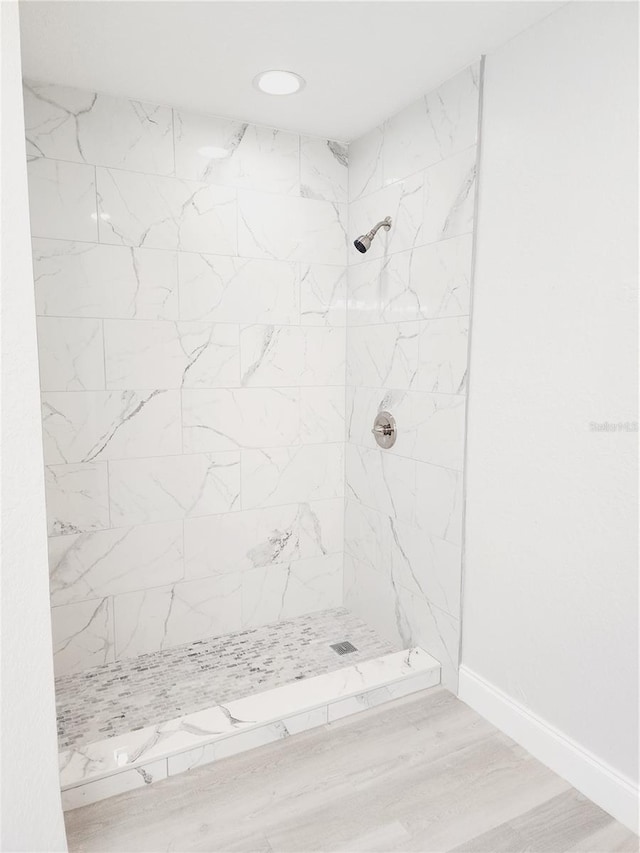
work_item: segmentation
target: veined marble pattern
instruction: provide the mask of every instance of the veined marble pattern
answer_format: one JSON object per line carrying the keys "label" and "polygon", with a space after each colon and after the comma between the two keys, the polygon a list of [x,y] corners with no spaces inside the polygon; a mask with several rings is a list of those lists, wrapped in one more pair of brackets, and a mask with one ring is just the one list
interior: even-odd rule
{"label": "veined marble pattern", "polygon": [[291,448],[275,448],[267,450],[245,450],[242,455],[242,485],[243,507],[247,508],[283,504],[308,500],[339,497],[343,496],[344,470],[344,447],[342,443],[335,444],[307,445]]}
{"label": "veined marble pattern", "polygon": [[109,389],[146,388],[207,388],[238,387],[240,379],[239,328],[233,325],[192,322],[173,323],[164,321],[108,320],[104,323],[106,384]]}
{"label": "veined marble pattern", "polygon": [[346,661],[330,648],[330,644],[349,639],[357,649],[346,658],[351,665],[397,651],[396,645],[383,639],[363,621],[344,608],[319,612],[218,638],[210,638],[120,661],[56,679],[59,746],[64,749],[119,735],[216,705],[343,668]]}
{"label": "veined marble pattern", "polygon": [[106,462],[92,463],[64,464],[45,467],[46,504],[49,535],[72,534],[102,529],[109,526],[108,475]]}
{"label": "veined marble pattern", "polygon": [[98,234],[98,217],[96,201],[95,169],[89,165],[52,160],[41,158],[28,163],[29,202],[31,231],[33,237],[39,237],[96,242]]}
{"label": "veined marble pattern", "polygon": [[298,273],[296,264],[278,260],[249,259],[216,255],[179,253],[179,284],[181,316],[183,320],[193,320],[243,324],[255,323],[296,324],[299,316]]}
{"label": "veined marble pattern", "polygon": [[113,607],[111,598],[100,598],[52,608],[52,626],[54,661],[57,674],[63,674],[101,665],[114,661]]}
{"label": "veined marble pattern", "polygon": [[347,272],[344,267],[312,264],[302,265],[300,285],[300,316],[302,325],[313,325],[346,326],[347,286]]}
{"label": "veined marble pattern", "polygon": [[237,247],[236,212],[236,193],[234,189],[154,175],[142,174],[98,167],[96,171],[100,242],[127,246],[181,250],[191,252],[235,254]]}
{"label": "veined marble pattern", "polygon": [[54,464],[134,457],[167,455],[180,453],[182,449],[179,393],[174,391],[153,390],[149,391],[53,392],[43,394],[44,463]]}
{"label": "veined marble pattern", "polygon": [[239,511],[231,515],[187,519],[184,528],[185,554],[185,575],[187,579],[259,568],[271,567],[300,559],[341,553],[343,544],[343,502],[341,497],[307,503],[293,504]]}
{"label": "veined marble pattern", "polygon": [[[463,449],[475,193],[476,151],[480,81],[477,63],[387,120],[350,146],[350,240],[389,214],[394,225],[387,234],[379,234],[367,254],[349,256],[347,307],[347,426],[344,603],[369,620],[385,636],[404,645],[420,644],[442,662],[444,683],[455,689],[457,678],[461,566]],[[370,430],[376,413],[386,409],[394,415],[399,433],[393,449],[378,449]]]}
{"label": "veined marble pattern", "polygon": [[240,506],[240,454],[237,450],[219,453],[197,454],[113,461],[109,463],[109,485],[111,520],[115,527],[232,512]]}
{"label": "veined marble pattern", "polygon": [[327,386],[344,384],[345,358],[345,328],[312,328],[289,326],[277,327],[270,325],[254,325],[243,328],[240,334],[241,354],[241,381],[243,386],[263,386],[268,387],[309,386],[314,385]]}
{"label": "veined marble pattern", "polygon": [[324,387],[318,386],[300,388],[300,444],[314,444],[343,442],[345,435],[345,393],[342,385]]}
{"label": "veined marble pattern", "polygon": [[299,154],[299,139],[296,134],[261,126],[257,126],[226,119],[174,111],[175,129],[176,173],[179,177],[222,185],[295,195],[300,195]]}
{"label": "veined marble pattern", "polygon": [[107,529],[79,534],[54,537],[49,540],[50,558],[50,582],[52,602],[59,614],[59,623],[62,629],[69,614],[73,615],[73,610],[58,606],[93,600],[179,581],[183,576],[183,538],[182,523],[177,522]]}
{"label": "veined marble pattern", "polygon": [[33,239],[33,251],[36,309],[38,315],[68,317],[162,319],[178,319],[177,253],[173,252],[44,239]]}
{"label": "veined marble pattern", "polygon": [[300,185],[301,196],[345,203],[348,201],[348,146],[338,142],[303,136],[300,141]]}
{"label": "veined marble pattern", "polygon": [[[324,674],[245,698],[235,700],[131,733],[114,737],[61,753],[60,758],[61,782],[63,789],[102,778],[168,756],[170,775],[293,733],[383,702],[439,683],[440,669],[438,662],[420,648],[411,648]],[[303,719],[312,709],[325,706],[325,717]],[[264,730],[264,726],[273,726],[271,737]],[[356,700],[350,709],[344,702],[350,699]],[[211,752],[208,747],[219,745],[222,749]],[[291,732],[286,722],[293,718]]]}
{"label": "veined marble pattern", "polygon": [[37,326],[41,390],[46,391],[68,391],[99,390],[105,388],[103,327],[101,320],[76,318],[38,317]]}
{"label": "veined marble pattern", "polygon": [[27,148],[28,159],[47,158],[168,175],[173,173],[172,109],[62,86],[29,82],[24,84]]}

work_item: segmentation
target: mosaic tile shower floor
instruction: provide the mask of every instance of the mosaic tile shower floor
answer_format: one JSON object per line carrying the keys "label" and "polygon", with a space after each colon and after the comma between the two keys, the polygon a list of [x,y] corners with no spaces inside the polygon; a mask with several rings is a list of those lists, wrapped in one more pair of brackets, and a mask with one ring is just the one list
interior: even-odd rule
{"label": "mosaic tile shower floor", "polygon": [[[338,608],[259,628],[200,641],[108,664],[56,680],[59,746],[61,750],[125,733],[270,689],[298,680],[330,672],[398,650],[395,645],[381,638],[375,631],[346,609]],[[340,657],[329,645],[349,640],[358,650]]]}

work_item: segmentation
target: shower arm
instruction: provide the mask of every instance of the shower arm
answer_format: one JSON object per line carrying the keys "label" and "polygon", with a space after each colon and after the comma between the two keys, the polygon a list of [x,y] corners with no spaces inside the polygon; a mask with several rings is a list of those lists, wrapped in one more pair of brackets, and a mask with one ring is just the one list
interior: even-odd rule
{"label": "shower arm", "polygon": [[385,219],[379,222],[368,232],[366,236],[371,239],[373,239],[381,227],[388,231],[391,227],[392,221],[390,216],[387,216]]}

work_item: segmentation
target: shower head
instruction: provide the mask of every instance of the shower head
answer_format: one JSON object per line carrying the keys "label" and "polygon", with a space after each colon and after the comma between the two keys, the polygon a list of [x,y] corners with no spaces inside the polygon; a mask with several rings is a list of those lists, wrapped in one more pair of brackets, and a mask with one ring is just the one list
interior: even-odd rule
{"label": "shower head", "polygon": [[387,216],[384,220],[377,223],[367,234],[359,236],[354,242],[355,247],[359,252],[364,253],[371,247],[372,241],[378,231],[381,227],[388,231],[391,227],[391,217]]}

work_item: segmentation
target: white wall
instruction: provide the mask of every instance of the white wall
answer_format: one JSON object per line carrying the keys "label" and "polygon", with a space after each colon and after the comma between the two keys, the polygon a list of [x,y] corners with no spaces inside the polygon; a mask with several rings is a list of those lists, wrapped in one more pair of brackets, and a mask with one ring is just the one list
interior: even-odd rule
{"label": "white wall", "polygon": [[66,847],[58,780],[51,633],[48,593],[44,491],[35,320],[30,249],[17,3],[1,3],[2,111],[2,493],[2,671],[2,770],[1,847],[3,851],[66,851]]}
{"label": "white wall", "polygon": [[[637,6],[625,3],[571,3],[490,55],[486,60],[469,398],[462,696],[481,705],[495,687],[514,713],[531,714],[548,734],[570,739],[574,759],[583,754],[586,765],[570,780],[613,811],[631,791],[638,772],[638,614],[636,488],[637,432],[596,432],[590,423],[636,421],[637,116]],[[594,761],[619,795],[618,804],[585,782],[587,758]],[[634,823],[629,798],[622,819]]]}

